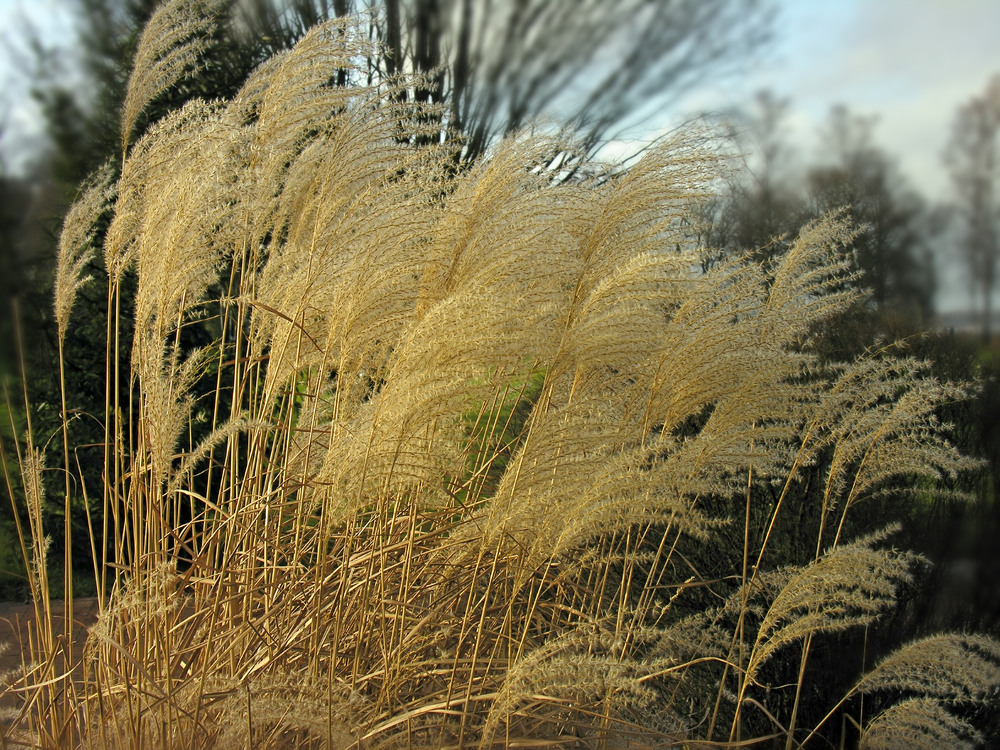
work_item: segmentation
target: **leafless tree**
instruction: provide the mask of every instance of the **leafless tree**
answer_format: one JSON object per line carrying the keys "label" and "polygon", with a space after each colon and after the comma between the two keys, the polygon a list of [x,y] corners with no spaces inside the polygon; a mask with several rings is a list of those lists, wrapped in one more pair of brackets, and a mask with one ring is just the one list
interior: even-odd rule
{"label": "leafless tree", "polygon": [[793,152],[788,143],[786,128],[790,102],[766,90],[757,93],[749,110],[732,112],[733,131],[731,135],[734,150],[747,155],[741,167],[729,176],[718,195],[706,205],[704,219],[709,230],[705,239],[706,245],[718,250],[713,259],[725,256],[735,257],[750,252],[763,261],[787,248],[787,241],[807,220],[799,186],[793,173],[796,168]]}
{"label": "leafless tree", "polygon": [[997,283],[997,267],[1000,256],[1000,74],[992,78],[983,94],[975,97],[958,110],[953,127],[952,136],[946,154],[958,200],[957,207],[964,229],[961,245],[970,275],[973,294],[979,296],[983,323],[982,336],[987,342],[991,335],[992,300]]}
{"label": "leafless tree", "polygon": [[592,152],[710,74],[722,74],[768,37],[771,15],[766,0],[291,0],[242,0],[238,7],[247,28],[269,38],[275,49],[287,47],[302,31],[323,18],[369,12],[373,14],[372,32],[386,52],[373,66],[378,73],[416,72],[430,76],[426,87],[414,90],[413,99],[446,104],[442,130],[465,135],[465,158],[475,158],[497,137],[517,130],[538,117],[572,128],[581,138],[584,151]]}
{"label": "leafless tree", "polygon": [[907,314],[925,316],[931,312],[934,290],[929,244],[935,232],[934,219],[919,194],[911,189],[890,156],[874,142],[873,131],[878,118],[854,114],[843,105],[833,108],[821,134],[823,150],[827,157],[824,163],[809,169],[807,177],[811,215],[817,215],[846,207],[855,224],[865,229],[855,240],[857,263],[864,272],[864,283],[870,288],[870,302],[883,311],[892,308]]}

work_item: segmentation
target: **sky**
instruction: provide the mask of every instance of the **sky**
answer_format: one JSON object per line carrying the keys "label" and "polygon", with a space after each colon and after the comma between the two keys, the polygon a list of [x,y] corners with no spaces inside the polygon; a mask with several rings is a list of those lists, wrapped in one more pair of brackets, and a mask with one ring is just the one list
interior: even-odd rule
{"label": "sky", "polygon": [[[896,159],[902,175],[931,202],[944,202],[950,199],[950,181],[942,157],[957,109],[985,89],[991,76],[1000,74],[1000,2],[996,0],[775,0],[777,11],[773,42],[738,75],[704,83],[664,114],[664,129],[696,111],[750,104],[756,92],[765,89],[790,102],[787,128],[791,143],[806,163],[818,160],[818,132],[835,104],[846,105],[853,114],[878,117],[873,140]],[[26,93],[30,73],[14,61],[25,56],[24,21],[27,17],[51,46],[65,46],[72,37],[74,0],[0,0],[0,152],[6,169],[16,169],[37,142],[39,115]],[[954,307],[964,305],[962,280],[943,272],[945,287],[939,307]],[[62,56],[71,75],[72,56]]]}
{"label": "sky", "polygon": [[783,0],[778,7],[777,37],[768,60],[749,76],[749,82],[737,84],[745,94],[765,87],[791,100],[791,126],[796,142],[807,145],[835,104],[843,104],[856,114],[878,116],[874,140],[898,159],[904,175],[931,200],[945,200],[951,188],[942,157],[957,109],[985,89],[991,76],[1000,74],[1000,3],[995,0]]}
{"label": "sky", "polygon": [[[892,156],[906,182],[933,204],[945,204],[953,199],[951,180],[943,157],[958,109],[985,90],[991,77],[1000,74],[1000,3],[996,0],[778,0],[774,41],[744,75],[700,87],[678,105],[680,112],[719,107],[750,107],[757,91],[767,90],[790,104],[786,125],[789,141],[805,163],[817,163],[821,158],[819,132],[834,105],[845,105],[853,115],[875,116],[874,143]],[[954,239],[944,237],[934,249],[938,287],[937,308],[941,312],[970,309],[968,278],[960,261],[955,263]]]}
{"label": "sky", "polygon": [[[28,161],[37,148],[40,137],[40,112],[30,96],[31,67],[26,61],[31,59],[30,45],[26,37],[28,29],[35,29],[46,46],[64,51],[71,46],[74,35],[74,18],[73,9],[79,0],[0,0],[0,155],[5,170],[16,172]],[[61,58],[65,64],[67,75],[72,75],[73,66],[71,56],[64,54]]]}

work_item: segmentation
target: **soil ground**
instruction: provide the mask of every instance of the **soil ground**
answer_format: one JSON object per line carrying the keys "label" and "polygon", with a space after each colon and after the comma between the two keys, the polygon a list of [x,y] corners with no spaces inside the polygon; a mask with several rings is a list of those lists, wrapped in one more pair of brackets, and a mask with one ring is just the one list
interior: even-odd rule
{"label": "soil ground", "polygon": [[[9,683],[10,673],[23,668],[29,652],[29,623],[34,620],[35,613],[33,604],[21,602],[0,602],[0,643],[5,647],[0,654],[0,676],[8,676],[0,684],[0,708],[16,706],[17,702],[12,694],[4,689]],[[89,628],[96,622],[99,610],[97,598],[74,598],[73,627],[74,651],[79,654],[85,642]],[[53,601],[54,628],[57,633],[62,632],[64,625],[64,601]]]}
{"label": "soil ground", "polygon": [[[34,620],[35,613],[33,604],[21,602],[0,602],[0,644],[6,644],[6,648],[0,655],[0,673],[20,666],[22,647],[27,647],[27,624]],[[76,649],[82,648],[89,628],[96,622],[98,611],[98,602],[96,598],[76,598],[74,602],[74,625],[73,632]],[[57,633],[62,631],[64,618],[64,601],[53,601],[54,625]]]}

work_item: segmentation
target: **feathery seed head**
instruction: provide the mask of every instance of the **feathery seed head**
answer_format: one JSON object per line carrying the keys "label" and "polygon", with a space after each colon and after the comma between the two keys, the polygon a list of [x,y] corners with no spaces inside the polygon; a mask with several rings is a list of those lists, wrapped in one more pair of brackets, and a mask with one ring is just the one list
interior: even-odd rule
{"label": "feathery seed head", "polygon": [[65,339],[69,317],[77,292],[91,278],[82,274],[95,247],[94,242],[98,222],[114,195],[115,189],[110,163],[106,165],[86,180],[81,188],[80,195],[67,213],[60,236],[56,269],[54,304],[59,340]]}

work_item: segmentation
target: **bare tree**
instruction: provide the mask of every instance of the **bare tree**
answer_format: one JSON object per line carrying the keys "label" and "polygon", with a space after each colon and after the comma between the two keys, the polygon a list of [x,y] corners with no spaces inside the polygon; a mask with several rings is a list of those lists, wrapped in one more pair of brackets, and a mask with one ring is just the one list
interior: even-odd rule
{"label": "bare tree", "polygon": [[864,282],[870,289],[870,301],[880,310],[892,309],[911,315],[926,316],[931,312],[934,290],[928,242],[934,231],[932,218],[919,194],[912,190],[887,153],[875,144],[872,136],[877,117],[854,114],[842,105],[833,108],[821,135],[824,153],[829,155],[826,163],[810,168],[807,176],[811,214],[818,216],[844,207],[856,225],[865,228],[854,242],[859,268],[864,271]]}
{"label": "bare tree", "polygon": [[922,319],[931,313],[934,288],[929,249],[930,238],[936,233],[935,221],[918,193],[911,189],[889,155],[873,141],[874,117],[857,116],[841,105],[834,108],[821,132],[822,158],[816,162],[805,165],[790,143],[786,125],[789,102],[766,91],[761,91],[748,111],[734,113],[738,128],[733,137],[738,150],[747,154],[743,168],[733,174],[715,198],[705,203],[700,216],[704,246],[716,249],[707,258],[709,264],[722,257],[751,253],[757,260],[768,261],[786,249],[789,240],[807,223],[835,211],[845,210],[852,223],[865,229],[854,240],[856,269],[864,273],[862,283],[871,290],[865,307],[872,313],[892,312],[897,319]]}
{"label": "bare tree", "polygon": [[1000,252],[1000,152],[1000,74],[992,78],[983,94],[974,98],[958,110],[946,155],[958,200],[958,209],[963,225],[964,234],[961,245],[970,275],[973,294],[980,297],[984,341],[989,341],[991,333],[992,299],[997,283],[997,268]]}
{"label": "bare tree", "polygon": [[633,126],[710,73],[722,73],[768,37],[771,14],[765,0],[285,0],[242,0],[238,7],[245,27],[259,38],[268,38],[276,49],[288,46],[300,32],[322,18],[368,12],[374,16],[371,32],[386,52],[373,66],[377,74],[420,73],[428,76],[427,85],[412,92],[413,99],[445,104],[443,131],[463,134],[466,139],[465,158],[475,158],[491,141],[540,117],[573,129],[581,138],[584,150],[589,152]]}
{"label": "bare tree", "polygon": [[786,123],[790,102],[766,90],[757,93],[750,110],[731,114],[736,127],[732,135],[734,149],[747,155],[742,167],[731,174],[717,197],[707,204],[704,218],[710,228],[705,238],[708,247],[717,248],[716,257],[737,256],[750,252],[760,261],[778,254],[787,247],[787,240],[807,221],[804,204],[794,172],[797,167],[787,138]]}

